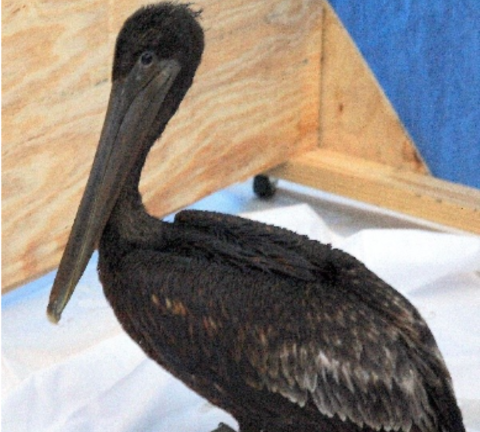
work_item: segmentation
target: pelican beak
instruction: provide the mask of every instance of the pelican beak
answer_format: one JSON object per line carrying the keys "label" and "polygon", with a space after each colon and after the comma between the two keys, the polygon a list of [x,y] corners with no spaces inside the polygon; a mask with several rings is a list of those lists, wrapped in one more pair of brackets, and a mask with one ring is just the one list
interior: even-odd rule
{"label": "pelican beak", "polygon": [[69,236],[51,292],[46,314],[51,322],[57,323],[87,265],[90,258],[102,234],[123,185],[145,145],[151,145],[147,141],[152,139],[152,128],[168,93],[180,70],[180,64],[175,60],[161,60],[149,66],[148,70],[140,64],[136,64],[128,76],[113,83],[106,116],[97,150],[87,184]]}

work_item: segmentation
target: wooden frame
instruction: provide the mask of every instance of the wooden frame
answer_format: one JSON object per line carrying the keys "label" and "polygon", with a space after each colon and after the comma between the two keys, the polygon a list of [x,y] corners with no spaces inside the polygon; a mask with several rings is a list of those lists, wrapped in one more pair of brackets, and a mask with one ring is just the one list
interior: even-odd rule
{"label": "wooden frame", "polygon": [[[272,169],[271,174],[307,184],[473,232],[480,232],[480,194],[477,190],[453,185],[430,177],[426,167],[391,106],[330,6],[324,2],[267,0],[263,2],[236,0],[203,0],[194,3],[203,10],[202,21],[206,36],[206,51],[194,84],[162,139],[149,156],[141,186],[147,206],[152,213],[162,216],[232,183]],[[26,4],[13,0],[2,2],[3,33],[2,188],[3,290],[8,290],[57,267],[92,162],[108,98],[111,60],[116,35],[123,22],[142,2],[83,0],[62,3],[47,1]]]}

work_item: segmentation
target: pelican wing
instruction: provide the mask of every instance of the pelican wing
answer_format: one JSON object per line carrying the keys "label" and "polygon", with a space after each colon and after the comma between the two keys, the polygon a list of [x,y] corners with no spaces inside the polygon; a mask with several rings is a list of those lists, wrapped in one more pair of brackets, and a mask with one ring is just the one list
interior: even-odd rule
{"label": "pelican wing", "polygon": [[[414,307],[403,297],[351,256],[286,230],[232,216],[185,210],[177,215],[174,223],[182,226],[185,236],[177,238],[170,247],[159,255],[152,251],[151,259],[132,258],[132,266],[138,266],[141,261],[149,262],[157,269],[152,281],[144,286],[161,287],[169,299],[164,307],[189,321],[189,332],[199,332],[195,338],[188,332],[182,337],[189,341],[184,356],[194,349],[193,340],[203,340],[203,348],[189,359],[210,355],[209,368],[219,371],[233,358],[249,387],[278,394],[300,407],[311,409],[312,405],[325,417],[346,420],[358,426],[375,429],[409,431],[413,426],[422,431],[445,430],[461,430],[461,418],[455,403],[449,375],[429,329]],[[191,296],[180,295],[175,287],[192,286]],[[148,274],[147,268],[129,274]],[[154,289],[147,298],[157,299]],[[226,369],[222,376],[233,376]],[[156,299],[150,305],[156,310]]]}
{"label": "pelican wing", "polygon": [[[303,343],[284,342],[274,348],[264,349],[261,338],[245,347],[250,362],[259,372],[259,382],[270,391],[280,394],[292,402],[304,407],[311,398],[321,414],[331,418],[336,417],[343,421],[350,421],[361,428],[368,427],[377,430],[398,430],[409,431],[414,424],[422,431],[437,431],[438,419],[422,372],[429,373],[418,356],[412,355],[399,333],[391,329],[383,333],[375,329],[376,339],[373,343],[369,336],[351,333],[347,329],[342,336],[337,330],[330,337],[330,345],[326,344],[322,337]],[[338,345],[349,344],[352,349],[348,355],[344,355]],[[429,383],[438,386],[443,384],[437,378]],[[373,330],[361,326],[361,330],[368,332]]]}
{"label": "pelican wing", "polygon": [[[335,423],[346,421],[358,427],[376,430],[461,431],[447,425],[455,423],[456,410],[448,375],[440,358],[425,345],[414,340],[385,315],[379,314],[367,304],[352,297],[339,297],[340,286],[283,278],[277,274],[252,271],[241,272],[233,265],[209,264],[203,259],[177,256],[149,251],[136,251],[123,261],[131,278],[126,282],[134,293],[142,292],[144,312],[122,321],[135,340],[157,361],[171,367],[171,372],[212,401],[221,400],[231,393],[252,410],[267,408],[281,418],[285,416],[284,405],[269,402],[266,393],[279,395],[292,404],[313,413],[313,420],[319,414]],[[115,309],[125,314],[140,302],[136,297],[114,300],[125,302]]]}

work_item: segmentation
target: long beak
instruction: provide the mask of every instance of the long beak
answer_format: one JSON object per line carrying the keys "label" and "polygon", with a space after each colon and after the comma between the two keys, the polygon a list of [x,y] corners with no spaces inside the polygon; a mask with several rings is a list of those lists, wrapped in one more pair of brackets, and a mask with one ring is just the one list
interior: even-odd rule
{"label": "long beak", "polygon": [[174,60],[164,60],[152,66],[147,74],[136,66],[124,80],[113,83],[106,116],[97,150],[85,191],[80,204],[51,292],[47,312],[48,319],[55,323],[59,322],[62,313],[87,265],[90,258],[102,234],[120,192],[141,151],[142,146],[151,144],[145,142],[167,94],[180,70],[180,64]]}

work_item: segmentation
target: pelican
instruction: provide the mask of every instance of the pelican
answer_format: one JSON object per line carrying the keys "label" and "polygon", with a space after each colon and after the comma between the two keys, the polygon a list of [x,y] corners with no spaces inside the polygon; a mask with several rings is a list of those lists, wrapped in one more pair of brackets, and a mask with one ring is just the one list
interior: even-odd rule
{"label": "pelican", "polygon": [[464,432],[464,427],[447,368],[428,327],[412,304],[353,257],[341,251],[281,228],[219,213],[181,210],[170,224],[147,214],[138,188],[142,169],[150,148],[163,131],[191,85],[204,48],[204,38],[197,12],[187,5],[162,3],[141,8],[126,21],[116,40],[109,105],[92,168],[52,289],[47,314],[52,321],[57,323],[96,246],[99,250],[98,272],[106,296],[124,330],[156,362],[204,398],[235,416],[241,432],[268,432],[373,431]]}

